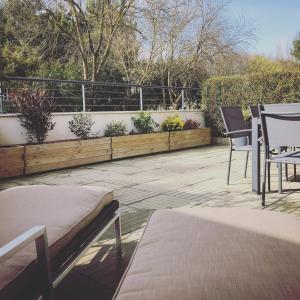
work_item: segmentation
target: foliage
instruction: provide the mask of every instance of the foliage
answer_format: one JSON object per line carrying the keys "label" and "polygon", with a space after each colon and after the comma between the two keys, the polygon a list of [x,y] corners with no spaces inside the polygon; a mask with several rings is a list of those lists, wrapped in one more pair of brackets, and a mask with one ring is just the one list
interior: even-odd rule
{"label": "foliage", "polygon": [[297,37],[297,38],[294,39],[293,44],[293,50],[292,48],[291,53],[299,62],[300,60],[300,32]]}
{"label": "foliage", "polygon": [[195,120],[191,119],[187,119],[184,123],[183,129],[185,130],[192,129],[196,129],[200,127],[201,125],[200,123]]}
{"label": "foliage", "polygon": [[282,71],[282,67],[279,63],[265,57],[264,56],[256,55],[257,56],[250,57],[249,61],[245,69],[245,72],[249,74],[250,73],[256,73],[273,72],[277,72]]}
{"label": "foliage", "polygon": [[139,112],[138,117],[136,118],[133,117],[132,119],[134,123],[134,125],[138,130],[139,132],[144,133],[148,133],[153,131],[155,127],[159,127],[159,124],[152,119],[151,114],[150,112],[145,112],[141,111],[143,112]]}
{"label": "foliage", "polygon": [[161,125],[162,129],[165,131],[173,131],[182,130],[184,126],[185,123],[184,122],[180,117],[178,114],[173,114],[175,115],[170,116],[165,119]]}
{"label": "foliage", "polygon": [[128,129],[126,123],[123,121],[112,121],[106,126],[105,133],[104,135],[108,137],[119,136],[127,135],[126,134]]}
{"label": "foliage", "polygon": [[91,135],[91,129],[95,122],[92,120],[92,116],[89,114],[85,113],[81,113],[73,116],[73,118],[70,122],[69,120],[69,127],[70,131],[78,137],[82,139],[88,139]]}
{"label": "foliage", "polygon": [[280,72],[258,73],[240,76],[217,77],[207,80],[203,86],[202,95],[202,108],[206,113],[206,123],[208,127],[212,127],[214,135],[220,135],[223,131],[223,122],[220,114],[219,107],[220,105],[229,106],[240,106],[244,109],[248,109],[249,105],[255,105],[261,103],[279,103],[300,102],[300,71],[286,71],[284,72]]}
{"label": "foliage", "polygon": [[29,144],[35,141],[40,144],[44,142],[48,134],[48,131],[53,130],[55,123],[52,122],[52,113],[54,104],[53,100],[48,98],[44,96],[42,92],[32,92],[24,89],[21,93],[16,95],[15,98],[16,103],[19,114],[18,117],[22,126],[26,128],[27,132],[27,140]]}
{"label": "foliage", "polygon": [[[219,59],[232,53],[236,53],[236,49],[252,39],[252,30],[242,23],[236,24],[223,15],[227,5],[226,1],[204,0],[200,4],[196,1],[176,1],[175,6],[172,1],[137,1],[131,0],[115,1],[41,0],[5,0],[0,8],[5,20],[0,19],[0,48],[7,49],[1,64],[5,68],[4,73],[16,76],[34,76],[67,79],[80,79],[110,81],[122,80],[130,83],[176,86],[189,86],[198,87],[200,82],[209,75],[216,64],[220,65]],[[173,91],[166,92],[164,105],[169,106],[166,99],[176,108],[180,103],[180,94]]]}

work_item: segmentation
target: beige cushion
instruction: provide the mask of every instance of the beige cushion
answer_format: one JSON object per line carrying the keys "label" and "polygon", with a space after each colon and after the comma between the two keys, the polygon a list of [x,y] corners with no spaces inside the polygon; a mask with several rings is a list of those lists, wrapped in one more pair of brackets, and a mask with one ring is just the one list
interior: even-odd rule
{"label": "beige cushion", "polygon": [[141,240],[115,295],[117,300],[152,299],[264,299],[300,299],[300,220],[294,216],[275,212],[237,208],[181,208],[170,210],[159,210],[152,215]]}
{"label": "beige cushion", "polygon": [[[35,186],[19,187],[5,190],[0,192],[0,246],[4,245],[35,225],[46,225],[50,249],[51,259],[72,240],[80,230],[90,223],[113,198],[112,191],[106,188],[82,186],[47,186],[39,185]],[[25,248],[12,258],[0,265],[0,290],[20,275],[24,270],[36,258],[36,253],[34,244]]]}

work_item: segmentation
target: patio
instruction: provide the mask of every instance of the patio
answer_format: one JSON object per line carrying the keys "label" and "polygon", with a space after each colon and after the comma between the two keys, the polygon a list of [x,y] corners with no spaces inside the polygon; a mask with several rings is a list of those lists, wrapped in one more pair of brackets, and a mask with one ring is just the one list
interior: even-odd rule
{"label": "patio", "polygon": [[[110,232],[83,257],[80,262],[58,288],[56,292],[57,299],[111,299],[115,289],[130,259],[132,253],[139,239],[149,215],[155,209],[187,206],[191,207],[196,206],[228,207],[239,206],[261,209],[261,197],[251,191],[251,162],[249,167],[248,177],[243,179],[243,169],[245,153],[235,153],[233,157],[232,172],[229,187],[225,183],[228,155],[228,146],[209,146],[173,152],[133,158],[129,159],[91,165],[78,168],[68,169],[15,179],[0,182],[0,189],[21,185],[46,184],[54,185],[65,184],[107,186],[114,190],[115,198],[120,202],[122,218],[122,229],[123,257],[121,261],[116,259],[113,236]],[[300,202],[299,191],[286,189],[299,188],[299,183],[284,182],[284,193],[280,195],[276,192],[277,186],[276,167],[272,166],[272,186],[274,193],[267,193],[267,205],[264,209],[281,211],[294,214],[300,217]]]}

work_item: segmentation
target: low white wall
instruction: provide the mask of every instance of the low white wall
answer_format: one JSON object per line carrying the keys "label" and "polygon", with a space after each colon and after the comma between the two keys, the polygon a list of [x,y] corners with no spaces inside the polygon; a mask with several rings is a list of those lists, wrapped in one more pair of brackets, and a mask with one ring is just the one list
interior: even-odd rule
{"label": "low white wall", "polygon": [[[26,143],[26,130],[20,125],[16,114],[4,114],[0,116],[0,145],[9,145]],[[93,117],[95,123],[93,127],[93,132],[103,135],[106,125],[112,121],[124,121],[128,127],[128,131],[134,129],[133,123],[131,117],[137,117],[138,111],[123,111],[121,112],[89,112]],[[49,132],[49,135],[46,141],[64,140],[77,138],[70,131],[68,127],[68,123],[76,113],[53,113],[53,120],[56,124],[53,130]],[[178,112],[180,116],[183,120],[191,118],[200,122],[203,128],[205,125],[204,116],[202,112],[193,110],[194,111],[151,111],[152,118],[158,123],[160,123],[168,116]]]}

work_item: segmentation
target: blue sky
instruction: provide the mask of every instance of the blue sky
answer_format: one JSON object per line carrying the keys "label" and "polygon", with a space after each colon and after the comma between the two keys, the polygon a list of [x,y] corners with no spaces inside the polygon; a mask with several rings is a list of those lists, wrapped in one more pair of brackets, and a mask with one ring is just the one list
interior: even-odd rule
{"label": "blue sky", "polygon": [[256,35],[257,41],[247,50],[252,53],[264,54],[271,57],[275,57],[280,52],[279,49],[285,54],[289,52],[288,47],[291,47],[292,42],[300,28],[300,0],[248,0],[231,0],[228,7],[228,13],[235,17],[244,16],[247,23],[254,24],[256,31]]}

